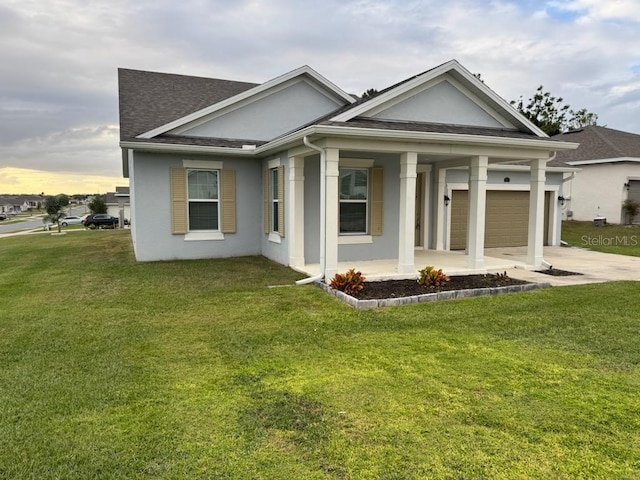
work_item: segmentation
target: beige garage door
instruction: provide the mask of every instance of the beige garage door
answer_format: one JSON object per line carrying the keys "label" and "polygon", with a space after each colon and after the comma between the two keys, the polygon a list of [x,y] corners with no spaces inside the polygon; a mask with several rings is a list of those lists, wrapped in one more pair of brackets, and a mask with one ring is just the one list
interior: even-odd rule
{"label": "beige garage door", "polygon": [[[505,191],[487,190],[486,208],[485,247],[489,248],[494,247],[526,246],[528,241],[528,225],[529,191]],[[451,223],[450,250],[465,249],[467,241],[468,191],[464,190],[453,190],[450,207]],[[550,196],[550,191],[545,194],[545,230],[544,234],[545,244],[547,244],[548,232],[548,216]]]}

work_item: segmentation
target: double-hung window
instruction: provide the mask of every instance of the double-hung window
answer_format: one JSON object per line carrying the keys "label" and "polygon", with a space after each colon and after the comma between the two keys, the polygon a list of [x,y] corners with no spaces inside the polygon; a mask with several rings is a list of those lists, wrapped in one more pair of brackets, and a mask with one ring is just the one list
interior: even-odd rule
{"label": "double-hung window", "polygon": [[278,168],[273,168],[269,170],[270,178],[270,191],[271,227],[271,232],[279,232],[279,225],[280,227],[279,218],[279,175]]}
{"label": "double-hung window", "polygon": [[187,176],[188,200],[188,231],[219,231],[220,227],[219,170],[203,170],[187,169]]}
{"label": "double-hung window", "polygon": [[340,223],[339,221],[340,234],[347,235],[351,234],[356,235],[368,234],[369,218],[369,169],[361,168],[341,168],[339,175],[339,197]]}

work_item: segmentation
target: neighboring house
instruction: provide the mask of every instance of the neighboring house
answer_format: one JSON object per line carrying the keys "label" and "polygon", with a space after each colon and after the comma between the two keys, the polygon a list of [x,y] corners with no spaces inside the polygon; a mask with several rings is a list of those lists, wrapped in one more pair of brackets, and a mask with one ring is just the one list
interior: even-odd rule
{"label": "neighboring house", "polygon": [[38,206],[44,203],[44,197],[39,195],[0,195],[0,213],[18,213],[29,210],[31,208],[38,208]]}
{"label": "neighboring house", "polygon": [[484,271],[484,248],[488,246],[527,246],[526,262],[537,267],[543,262],[543,244],[559,245],[561,221],[558,197],[563,195],[563,176],[567,168],[547,168],[547,162],[556,151],[577,148],[576,144],[552,140],[457,62],[453,60],[380,91],[373,99],[357,100],[306,65],[262,84],[256,84],[123,69],[119,69],[120,125],[124,175],[130,179],[132,236],[136,259],[143,261],[251,255],[260,254],[303,272],[318,272],[331,279],[340,262],[392,259],[393,274],[410,275],[425,265],[414,265],[415,249],[466,249],[466,265],[474,271]]}
{"label": "neighboring house", "polygon": [[[565,197],[567,197],[565,217],[577,220],[592,220],[596,217],[606,217],[608,223],[623,223],[627,221],[622,212],[622,203],[628,198],[640,201],[640,135],[598,126],[590,126],[558,135],[552,138],[563,141],[580,143],[579,149],[571,151],[559,151],[556,158],[548,165],[563,166],[570,166],[581,170],[565,187]],[[636,216],[636,222],[640,221],[640,216]]]}
{"label": "neighboring house", "polygon": [[120,186],[122,187],[116,187],[116,192],[107,192],[105,195],[105,203],[107,207],[107,214],[120,219],[120,225],[122,228],[125,224],[125,220],[129,221],[131,217],[130,204],[130,198],[129,187]]}

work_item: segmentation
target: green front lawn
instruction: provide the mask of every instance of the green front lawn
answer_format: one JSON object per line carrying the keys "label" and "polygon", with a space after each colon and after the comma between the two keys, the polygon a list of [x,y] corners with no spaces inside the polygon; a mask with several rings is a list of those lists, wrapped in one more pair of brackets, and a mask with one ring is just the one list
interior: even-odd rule
{"label": "green front lawn", "polygon": [[401,479],[424,478],[559,478],[640,478],[640,320],[640,285],[633,282],[554,288],[528,293],[356,312],[314,286],[267,288],[272,285],[291,285],[300,275],[261,258],[135,264],[131,253],[129,232],[109,230],[62,236],[41,235],[0,239],[0,479],[31,478]]}
{"label": "green front lawn", "polygon": [[640,225],[624,225],[610,224],[600,227],[595,227],[592,222],[580,221],[575,221],[563,221],[562,226],[562,240],[566,242],[570,245],[589,249],[600,252],[634,256],[640,256]]}

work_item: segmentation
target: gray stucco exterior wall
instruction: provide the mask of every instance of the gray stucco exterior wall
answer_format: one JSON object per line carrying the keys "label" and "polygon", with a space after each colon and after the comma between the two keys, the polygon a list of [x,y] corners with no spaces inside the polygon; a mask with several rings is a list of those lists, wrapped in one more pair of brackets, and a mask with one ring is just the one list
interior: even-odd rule
{"label": "gray stucco exterior wall", "polygon": [[269,140],[292,130],[334,110],[341,105],[337,103],[304,81],[300,81],[282,90],[188,130],[182,134],[193,136],[263,140]]}
{"label": "gray stucco exterior wall", "polygon": [[492,127],[503,127],[503,125],[465,95],[460,92],[457,88],[447,81],[443,81],[436,85],[388,108],[373,116],[376,118],[409,121],[443,123],[447,124],[468,125]]}
{"label": "gray stucco exterior wall", "polygon": [[[289,210],[286,206],[289,193],[289,179],[288,158],[286,152],[280,155],[263,160],[261,168],[264,170],[268,169],[269,161],[279,159],[284,168],[285,176],[285,216],[284,220],[285,229],[285,233],[284,237],[278,237],[281,243],[277,243],[269,240],[270,235],[264,233],[263,223],[263,217],[262,198],[263,193],[262,188],[258,189],[261,196],[260,210],[261,214],[260,232],[261,246],[262,254],[266,257],[284,265],[289,265],[288,242],[288,230]],[[262,186],[262,182],[259,184]]]}
{"label": "gray stucco exterior wall", "polygon": [[[374,167],[380,167],[384,168],[383,193],[383,235],[372,237],[374,243],[368,243],[338,246],[338,261],[359,261],[396,258],[398,254],[399,202],[399,176],[400,172],[399,155],[388,154],[353,152],[340,152],[340,159],[374,159]],[[305,241],[304,250],[306,263],[319,263],[319,255],[320,241],[319,237],[320,207],[320,164],[319,155],[305,158],[305,168],[304,172],[305,182]]]}
{"label": "gray stucco exterior wall", "polygon": [[[261,191],[256,186],[261,185],[261,165],[259,160],[249,159],[236,159],[210,156],[162,154],[157,153],[135,152],[131,166],[130,183],[136,201],[132,204],[134,228],[133,233],[136,258],[140,261],[148,261],[242,256],[261,254],[260,236],[262,232]],[[236,173],[236,233],[224,235],[224,240],[185,241],[185,235],[175,235],[171,233],[170,168],[183,166],[182,160],[197,160],[222,161],[224,169],[234,169]]]}

